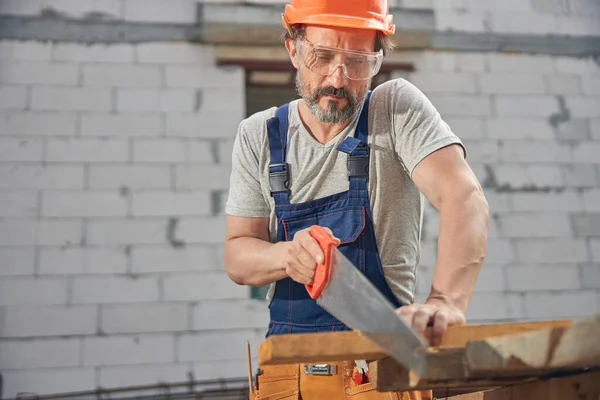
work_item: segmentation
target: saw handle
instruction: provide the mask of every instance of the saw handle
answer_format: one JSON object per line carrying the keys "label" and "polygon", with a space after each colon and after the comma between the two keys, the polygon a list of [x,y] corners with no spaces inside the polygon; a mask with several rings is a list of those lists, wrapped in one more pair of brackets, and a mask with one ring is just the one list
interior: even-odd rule
{"label": "saw handle", "polygon": [[338,247],[339,241],[335,240],[324,228],[318,225],[312,225],[310,228],[310,233],[317,241],[323,251],[324,258],[322,263],[316,265],[315,275],[312,285],[305,285],[305,286],[309,294],[312,299],[317,299],[329,281],[330,272],[331,250],[331,246]]}

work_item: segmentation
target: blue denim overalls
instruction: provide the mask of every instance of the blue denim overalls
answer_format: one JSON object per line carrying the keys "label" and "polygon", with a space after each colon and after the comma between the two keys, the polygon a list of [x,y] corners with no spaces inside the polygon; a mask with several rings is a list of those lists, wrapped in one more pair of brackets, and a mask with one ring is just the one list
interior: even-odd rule
{"label": "blue denim overalls", "polygon": [[[288,104],[282,106],[277,109],[275,117],[267,121],[270,155],[269,178],[277,219],[277,241],[291,241],[295,233],[312,225],[328,227],[341,242],[338,248],[392,303],[396,308],[401,306],[385,280],[375,237],[367,185],[369,170],[368,125],[370,91],[366,99],[353,137],[347,137],[336,149],[348,154],[349,190],[304,203],[290,204],[288,188],[291,177],[286,162],[288,119]],[[308,294],[304,285],[297,283],[288,277],[277,282],[270,306],[270,324],[266,336],[281,334],[350,330],[347,326],[338,320],[318,305]]]}

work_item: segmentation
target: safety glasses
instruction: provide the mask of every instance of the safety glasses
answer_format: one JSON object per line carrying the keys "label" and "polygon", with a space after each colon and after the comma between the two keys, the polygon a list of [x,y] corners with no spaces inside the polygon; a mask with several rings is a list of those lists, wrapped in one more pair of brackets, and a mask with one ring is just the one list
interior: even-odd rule
{"label": "safety glasses", "polygon": [[338,67],[342,68],[345,75],[348,79],[355,80],[366,80],[371,78],[378,73],[382,63],[383,57],[383,53],[381,49],[378,53],[354,51],[317,45],[305,39],[300,39],[297,43],[297,51],[301,63],[313,72],[324,76],[328,76],[335,72]]}

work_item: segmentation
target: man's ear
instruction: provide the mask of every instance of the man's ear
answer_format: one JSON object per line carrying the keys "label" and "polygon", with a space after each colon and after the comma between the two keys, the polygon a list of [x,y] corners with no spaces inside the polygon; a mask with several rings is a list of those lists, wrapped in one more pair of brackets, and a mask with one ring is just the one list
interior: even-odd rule
{"label": "man's ear", "polygon": [[290,59],[293,65],[298,70],[296,43],[294,40],[290,39],[286,39],[285,41],[285,45],[286,49],[287,50],[290,57]]}

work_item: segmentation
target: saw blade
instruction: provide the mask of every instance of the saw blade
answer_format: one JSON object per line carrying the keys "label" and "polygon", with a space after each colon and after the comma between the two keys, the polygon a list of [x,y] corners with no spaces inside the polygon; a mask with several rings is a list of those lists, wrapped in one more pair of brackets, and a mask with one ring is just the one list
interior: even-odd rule
{"label": "saw blade", "polygon": [[426,345],[422,338],[413,331],[396,312],[391,302],[335,247],[331,247],[330,262],[330,275],[327,285],[316,300],[318,304],[353,330],[359,331],[383,349],[397,362],[421,376],[425,366]]}

